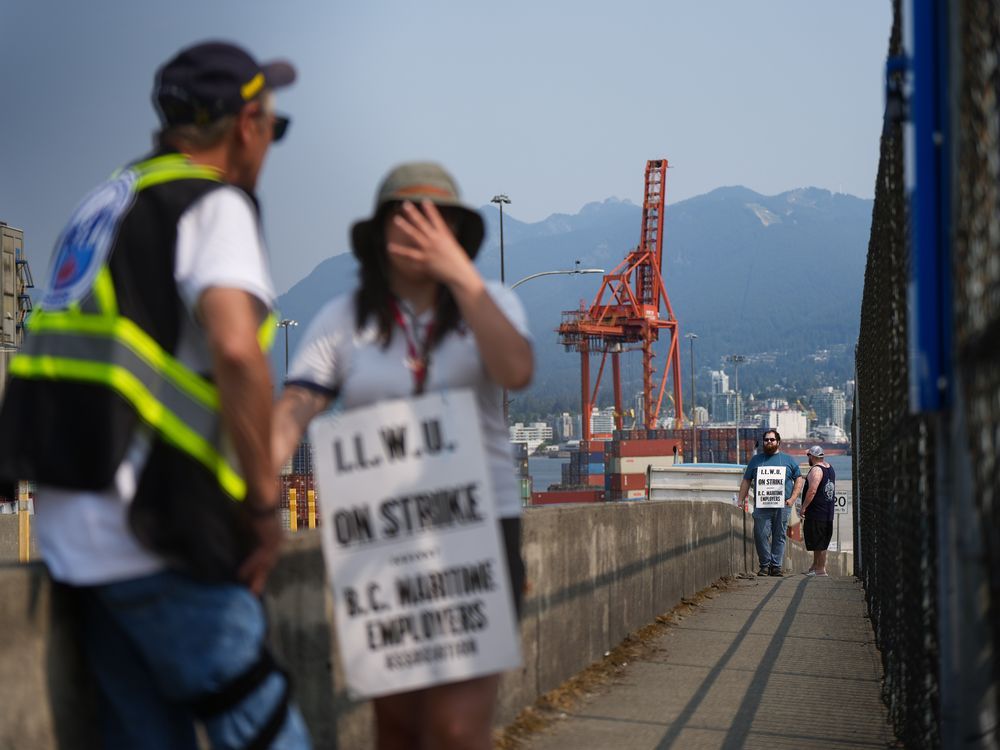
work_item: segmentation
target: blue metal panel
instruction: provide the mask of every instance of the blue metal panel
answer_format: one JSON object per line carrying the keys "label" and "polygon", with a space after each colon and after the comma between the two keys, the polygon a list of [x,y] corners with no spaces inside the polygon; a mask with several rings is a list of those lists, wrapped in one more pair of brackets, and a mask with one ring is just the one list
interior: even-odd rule
{"label": "blue metal panel", "polygon": [[[911,412],[937,411],[948,404],[951,349],[951,280],[948,215],[949,198],[947,161],[944,157],[948,136],[946,61],[946,14],[943,0],[909,0],[904,8],[910,89],[909,106],[910,124],[906,129],[906,181],[909,189],[910,237],[910,275],[908,289],[908,315]],[[887,68],[887,75],[899,61],[895,60]]]}

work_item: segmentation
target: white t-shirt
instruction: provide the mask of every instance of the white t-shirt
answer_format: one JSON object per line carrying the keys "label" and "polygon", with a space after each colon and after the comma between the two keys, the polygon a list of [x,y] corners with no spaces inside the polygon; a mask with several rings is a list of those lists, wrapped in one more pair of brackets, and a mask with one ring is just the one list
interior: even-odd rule
{"label": "white t-shirt", "polygon": [[[162,559],[139,544],[128,526],[127,513],[150,449],[150,435],[147,428],[140,428],[117,472],[113,486],[102,492],[78,492],[39,484],[35,500],[35,531],[41,553],[55,579],[75,585],[96,585],[150,574],[166,567]],[[187,314],[181,328],[176,358],[196,372],[206,373],[211,370],[211,360],[204,332],[193,316],[201,294],[211,287],[246,290],[271,310],[276,298],[269,272],[269,264],[253,206],[247,195],[234,187],[226,186],[213,190],[191,205],[179,220],[174,274]]]}
{"label": "white t-shirt", "polygon": [[[331,395],[338,393],[342,406],[347,409],[369,405],[379,400],[411,397],[414,388],[413,373],[404,363],[408,357],[407,340],[397,325],[385,350],[378,341],[378,326],[371,317],[362,331],[357,330],[353,292],[336,297],[321,310],[307,328],[289,370],[287,383],[317,388]],[[499,517],[519,517],[521,509],[508,431],[502,412],[502,389],[489,378],[472,333],[463,324],[459,329],[448,333],[431,353],[425,389],[427,393],[457,388],[471,388],[476,396],[482,419],[484,446],[492,479]],[[497,283],[487,283],[487,289],[492,298],[518,332],[526,338],[530,337],[525,311],[515,294]],[[429,309],[419,316],[410,317],[421,336],[434,313]]]}

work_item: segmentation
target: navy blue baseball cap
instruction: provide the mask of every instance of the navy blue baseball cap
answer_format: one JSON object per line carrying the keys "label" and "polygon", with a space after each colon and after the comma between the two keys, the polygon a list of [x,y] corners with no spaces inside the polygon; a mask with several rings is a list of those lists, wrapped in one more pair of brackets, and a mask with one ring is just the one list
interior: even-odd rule
{"label": "navy blue baseball cap", "polygon": [[296,71],[289,62],[282,60],[259,64],[248,52],[233,44],[219,41],[210,41],[197,44],[182,50],[157,70],[153,92],[153,102],[163,126],[187,124],[207,124],[224,116],[238,113],[244,105],[258,97],[262,92],[290,85],[296,79]]}

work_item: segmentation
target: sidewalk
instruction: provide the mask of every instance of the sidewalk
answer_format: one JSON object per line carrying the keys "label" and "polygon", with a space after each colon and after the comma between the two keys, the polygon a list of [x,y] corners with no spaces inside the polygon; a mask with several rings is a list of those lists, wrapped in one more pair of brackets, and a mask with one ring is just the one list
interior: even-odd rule
{"label": "sidewalk", "polygon": [[631,750],[709,748],[743,749],[880,748],[897,746],[880,695],[882,673],[859,582],[852,578],[813,579],[795,573],[782,578],[741,579],[658,638],[648,656],[627,666],[620,679],[582,702],[564,719],[522,745],[533,750],[627,748]]}

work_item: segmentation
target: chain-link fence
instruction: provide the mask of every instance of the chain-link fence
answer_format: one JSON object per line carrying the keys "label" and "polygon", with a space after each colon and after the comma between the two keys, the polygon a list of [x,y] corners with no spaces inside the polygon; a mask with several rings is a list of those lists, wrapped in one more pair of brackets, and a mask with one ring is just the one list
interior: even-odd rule
{"label": "chain-link fence", "polygon": [[1000,567],[1000,100],[1000,4],[994,1],[966,0],[960,4],[958,31],[960,82],[957,100],[954,260],[955,358],[957,376],[961,379],[965,396],[966,447],[971,460],[975,518],[969,519],[981,533],[992,633],[992,676],[996,712],[1000,714],[1000,695],[995,687],[1000,684]]}
{"label": "chain-link fence", "polygon": [[[903,90],[902,72],[891,74],[876,190],[857,355],[857,404],[854,428],[856,449],[855,486],[859,574],[864,584],[871,616],[885,671],[884,695],[899,737],[908,747],[933,748],[942,745],[939,590],[942,555],[955,556],[956,549],[938,549],[937,468],[948,455],[932,415],[913,415],[909,408],[907,286],[911,260],[904,170],[903,101],[890,93]],[[966,445],[973,470],[974,517],[963,519],[982,536],[992,634],[993,684],[1000,683],[997,656],[1000,640],[1000,518],[1000,196],[1000,6],[995,2],[966,0],[952,7],[954,23],[948,77],[953,88],[951,129],[954,147],[943,154],[951,167],[952,270],[955,337],[952,364],[965,396],[959,403],[967,428]],[[900,0],[896,0],[889,57],[901,54]]]}
{"label": "chain-link fence", "polygon": [[[936,564],[937,555],[933,487],[934,450],[933,433],[922,417],[908,413],[909,378],[907,351],[908,214],[904,188],[902,115],[890,99],[882,138],[856,360],[857,378],[855,497],[863,500],[855,510],[859,531],[860,561],[859,572],[864,584],[876,640],[882,653],[885,672],[884,696],[900,739],[910,747],[937,747],[939,734]],[[900,18],[898,1],[888,55],[895,58],[900,52]],[[902,91],[902,79],[891,82]]]}

